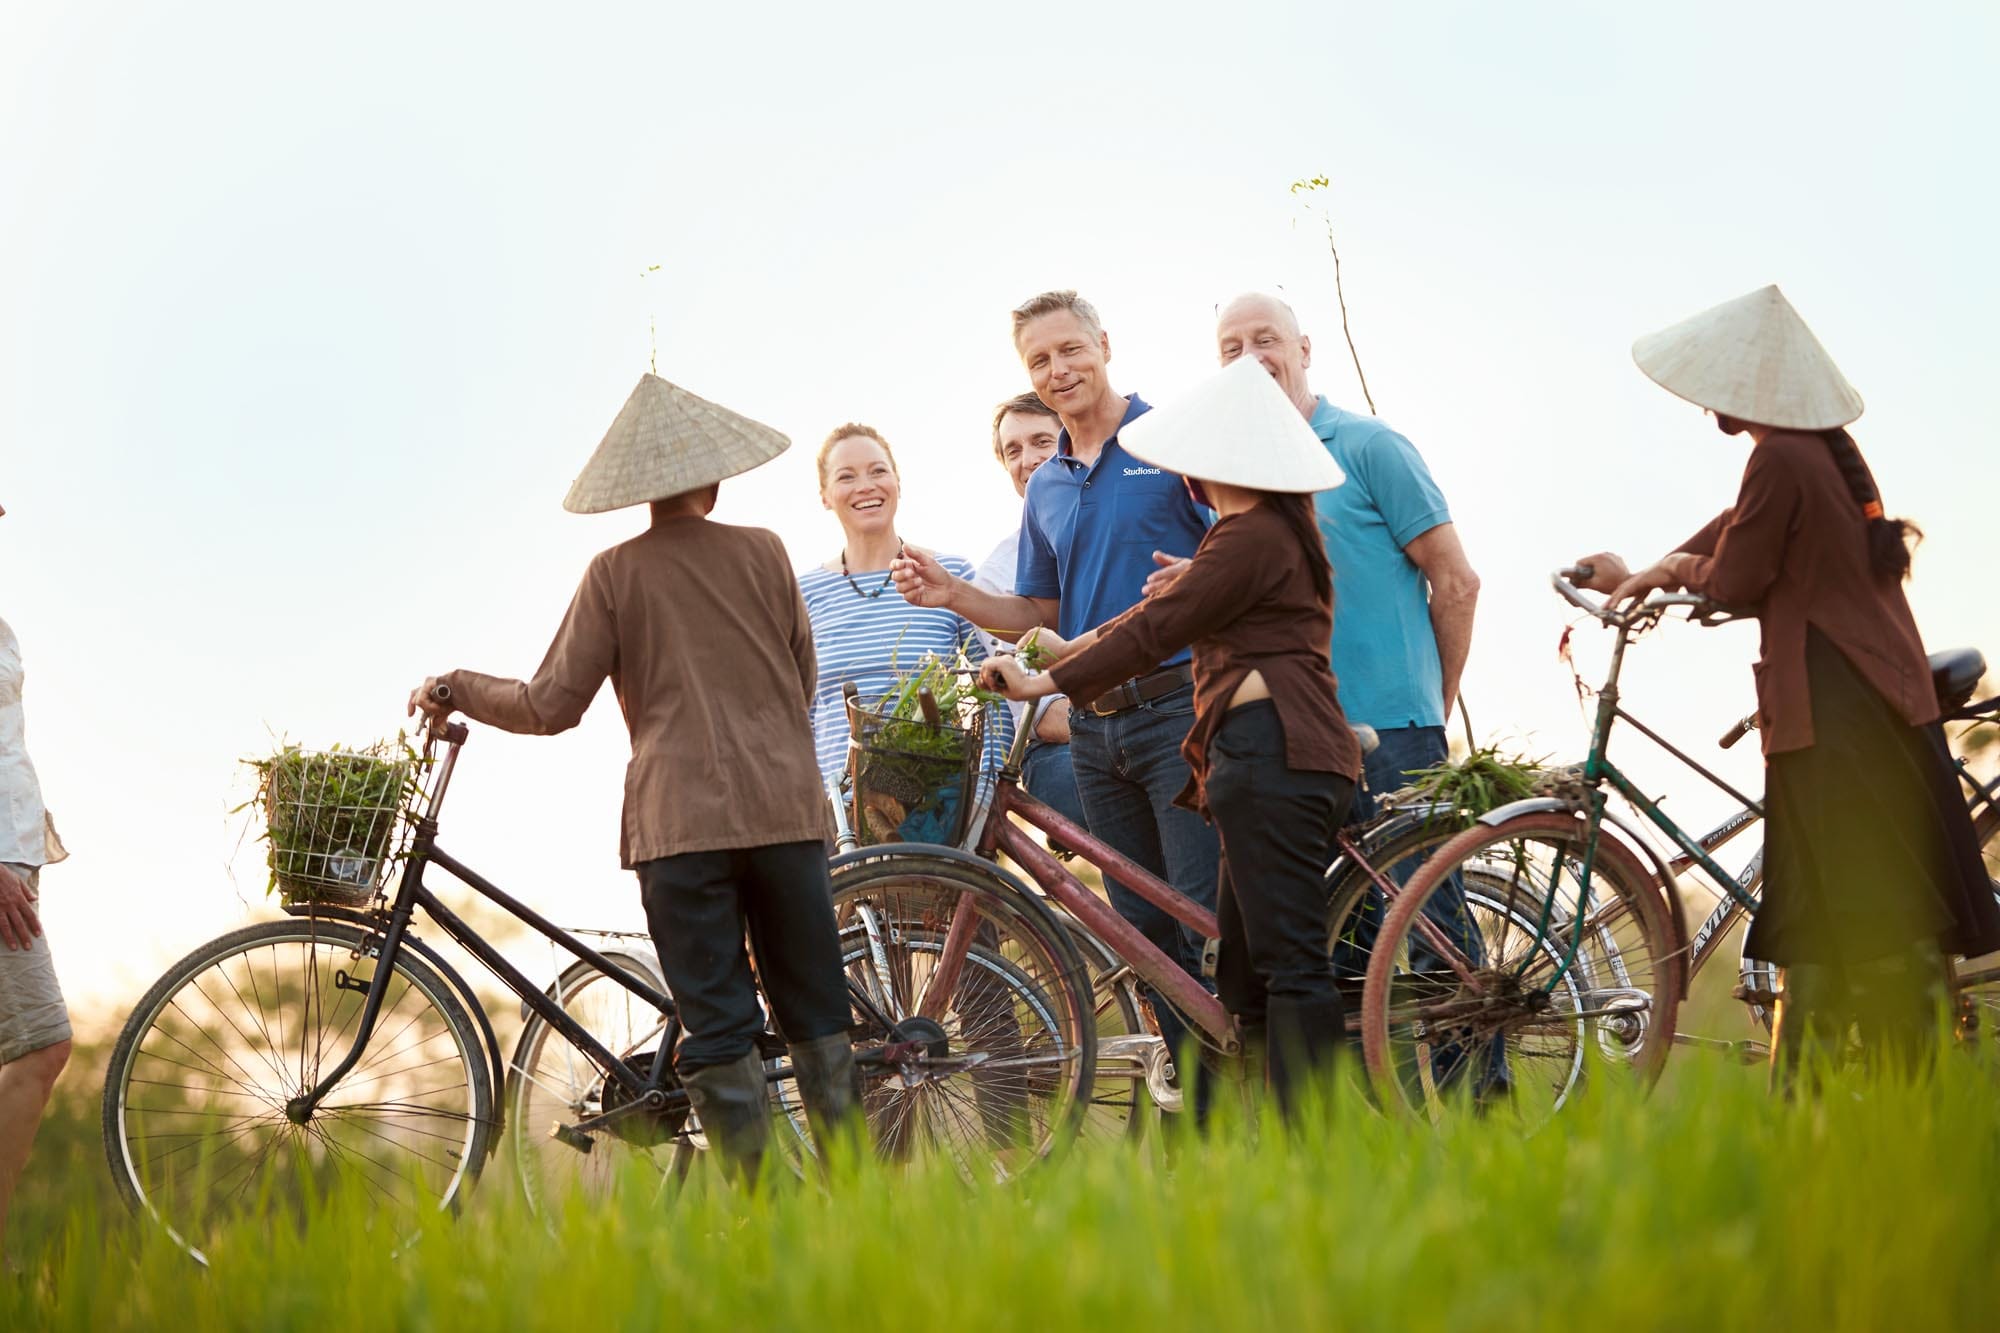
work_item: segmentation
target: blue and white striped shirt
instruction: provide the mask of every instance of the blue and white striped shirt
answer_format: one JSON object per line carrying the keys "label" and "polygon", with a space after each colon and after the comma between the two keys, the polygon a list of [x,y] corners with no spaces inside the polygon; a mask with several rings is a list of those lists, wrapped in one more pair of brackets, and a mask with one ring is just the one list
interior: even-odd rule
{"label": "blue and white striped shirt", "polygon": [[[961,653],[975,665],[987,658],[986,642],[977,627],[951,610],[911,606],[887,581],[888,571],[854,571],[852,586],[847,575],[814,567],[799,574],[799,584],[810,619],[817,660],[817,679],[812,712],[816,757],[824,777],[845,771],[849,733],[842,692],[845,681],[856,681],[863,704],[873,703],[919,669],[927,656],[936,656],[949,667]],[[986,771],[996,771],[1012,739],[1013,721],[1005,708],[987,710]],[[968,560],[955,556],[939,556],[940,563],[953,575],[970,581],[976,572]],[[882,586],[880,596],[857,595],[854,584],[869,593]]]}

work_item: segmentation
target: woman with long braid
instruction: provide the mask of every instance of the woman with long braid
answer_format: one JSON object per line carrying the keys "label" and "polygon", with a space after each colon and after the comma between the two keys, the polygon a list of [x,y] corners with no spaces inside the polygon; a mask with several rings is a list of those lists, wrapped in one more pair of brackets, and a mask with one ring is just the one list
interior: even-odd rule
{"label": "woman with long braid", "polygon": [[1636,342],[1634,360],[1658,384],[1713,413],[1722,432],[1754,441],[1736,503],[1654,565],[1633,575],[1609,552],[1588,556],[1588,586],[1619,601],[1678,587],[1757,612],[1763,651],[1756,669],[1758,718],[1767,765],[1765,890],[1745,951],[1782,968],[1773,1057],[1776,1082],[1788,1087],[1808,1049],[1838,1057],[1853,1029],[1873,1053],[1908,1063],[1920,1058],[1934,1034],[1947,977],[1945,954],[1977,955],[2000,946],[2000,913],[1952,770],[1926,656],[1904,591],[1914,525],[1886,515],[1874,478],[1846,426],[1861,414],[1862,402],[1789,303],[1772,285]]}

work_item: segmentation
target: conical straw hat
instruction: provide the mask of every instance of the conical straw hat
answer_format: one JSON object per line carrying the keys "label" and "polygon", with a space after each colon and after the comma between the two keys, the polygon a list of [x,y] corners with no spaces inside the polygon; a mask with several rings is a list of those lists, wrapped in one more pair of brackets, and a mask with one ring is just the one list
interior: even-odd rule
{"label": "conical straw hat", "polygon": [[641,379],[566,496],[563,508],[575,513],[598,513],[682,494],[748,471],[781,454],[791,443],[781,432],[718,406],[648,372]]}
{"label": "conical straw hat", "polygon": [[1852,422],[1864,412],[1862,400],[1776,285],[1771,285],[1713,308],[1666,329],[1638,339],[1633,346],[1633,359],[1646,375],[1671,392],[1695,404],[1742,421],[1805,431],[1829,430]]}
{"label": "conical straw hat", "polygon": [[1343,485],[1344,473],[1298,410],[1255,356],[1244,356],[1176,399],[1129,422],[1118,433],[1119,444],[1134,457],[1194,479],[1274,492],[1315,492]]}

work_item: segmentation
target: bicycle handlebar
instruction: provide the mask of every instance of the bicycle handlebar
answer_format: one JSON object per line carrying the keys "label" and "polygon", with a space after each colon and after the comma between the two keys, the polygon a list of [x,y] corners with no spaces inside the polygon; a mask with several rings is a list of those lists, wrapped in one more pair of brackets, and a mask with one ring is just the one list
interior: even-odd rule
{"label": "bicycle handlebar", "polygon": [[1740,741],[1751,731],[1756,729],[1758,725],[1757,715],[1753,713],[1744,717],[1734,724],[1718,741],[1720,748],[1730,749]]}
{"label": "bicycle handlebar", "polygon": [[1587,563],[1551,572],[1551,583],[1558,594],[1575,606],[1603,623],[1616,627],[1633,627],[1676,607],[1690,608],[1689,619],[1705,626],[1717,625],[1751,614],[1715,602],[1699,594],[1654,592],[1642,602],[1619,609],[1611,608],[1607,602],[1593,600],[1571,580],[1591,577],[1594,568]]}
{"label": "bicycle handlebar", "polygon": [[[469,726],[461,722],[452,722],[439,718],[431,721],[427,730],[431,738],[442,740],[452,746],[462,746],[469,739]],[[428,693],[431,700],[442,705],[450,705],[454,697],[449,685],[439,681]]]}

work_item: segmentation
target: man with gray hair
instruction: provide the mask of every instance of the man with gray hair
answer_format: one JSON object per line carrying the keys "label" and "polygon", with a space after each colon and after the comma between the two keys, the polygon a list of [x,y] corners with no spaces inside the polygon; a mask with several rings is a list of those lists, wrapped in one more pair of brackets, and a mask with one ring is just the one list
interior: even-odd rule
{"label": "man with gray hair", "polygon": [[[1149,410],[1142,398],[1116,393],[1107,374],[1112,349],[1095,309],[1074,291],[1061,289],[1034,296],[1012,311],[1013,340],[1037,398],[1057,413],[1062,425],[1053,459],[1034,473],[1026,488],[1014,593],[1000,596],[952,576],[929,554],[911,548],[893,569],[897,590],[912,604],[948,608],[977,624],[1008,633],[1052,622],[1065,640],[1101,625],[1140,601],[1155,556],[1191,557],[1211,522],[1179,476],[1139,461],[1118,445],[1121,426]],[[1213,911],[1221,849],[1215,832],[1201,817],[1173,803],[1191,776],[1180,750],[1194,719],[1191,656],[1184,648],[1151,670],[1092,700],[1076,699],[1071,722],[1072,763],[1091,834]],[[1205,941],[1151,903],[1107,876],[1111,904],[1190,974],[1199,976]],[[1152,1004],[1169,1048],[1179,1055],[1187,1026],[1156,994]]]}

